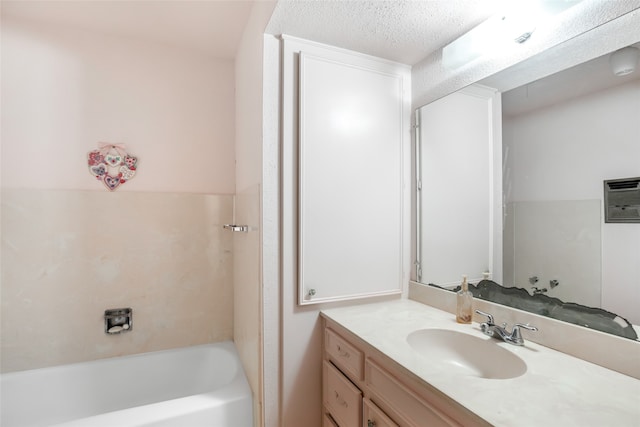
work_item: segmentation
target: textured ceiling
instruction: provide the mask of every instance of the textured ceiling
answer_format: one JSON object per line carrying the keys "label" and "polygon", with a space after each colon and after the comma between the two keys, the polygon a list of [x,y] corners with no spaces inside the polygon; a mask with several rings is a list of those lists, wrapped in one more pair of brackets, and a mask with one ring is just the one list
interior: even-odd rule
{"label": "textured ceiling", "polygon": [[266,30],[267,33],[277,35],[284,34],[356,51],[411,65],[415,64],[428,55],[456,38],[497,12],[500,1],[494,0],[393,0],[279,0]]}

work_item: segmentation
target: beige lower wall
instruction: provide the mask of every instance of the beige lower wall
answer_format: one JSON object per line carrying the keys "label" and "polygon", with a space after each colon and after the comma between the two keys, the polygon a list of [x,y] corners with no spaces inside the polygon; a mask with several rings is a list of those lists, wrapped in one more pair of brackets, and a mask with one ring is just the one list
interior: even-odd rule
{"label": "beige lower wall", "polygon": [[[221,227],[233,218],[233,195],[186,194],[2,189],[1,314],[1,371],[7,372],[233,339],[233,235]],[[132,307],[134,316],[133,330],[117,335],[105,335],[103,315],[105,308]]]}

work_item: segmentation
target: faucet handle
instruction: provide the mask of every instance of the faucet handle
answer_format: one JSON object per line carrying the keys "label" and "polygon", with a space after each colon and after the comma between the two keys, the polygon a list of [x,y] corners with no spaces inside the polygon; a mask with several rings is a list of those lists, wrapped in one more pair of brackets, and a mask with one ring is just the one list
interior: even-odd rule
{"label": "faucet handle", "polygon": [[479,310],[475,310],[476,313],[487,317],[487,323],[493,325],[494,323],[494,319],[492,315],[490,314]]}
{"label": "faucet handle", "polygon": [[528,324],[524,324],[518,323],[514,325],[514,329],[522,327],[523,328],[532,331],[537,331],[538,329],[538,328],[527,323]]}
{"label": "faucet handle", "polygon": [[514,344],[519,345],[523,345],[524,343],[520,330],[522,328],[532,331],[537,331],[538,329],[537,327],[526,324],[522,324],[518,323],[514,325],[512,330],[511,335],[509,340]]}

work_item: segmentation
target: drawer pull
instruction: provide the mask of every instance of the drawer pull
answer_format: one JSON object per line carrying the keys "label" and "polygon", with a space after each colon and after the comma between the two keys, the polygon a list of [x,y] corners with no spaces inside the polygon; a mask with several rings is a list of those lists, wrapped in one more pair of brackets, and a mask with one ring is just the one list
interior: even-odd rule
{"label": "drawer pull", "polygon": [[375,427],[376,424],[375,421],[371,421],[373,420],[368,419],[367,423],[367,427]]}
{"label": "drawer pull", "polygon": [[335,395],[335,399],[338,404],[345,407],[346,408],[348,408],[348,403],[341,397],[337,391],[334,391]]}
{"label": "drawer pull", "polygon": [[350,358],[350,355],[348,351],[344,350],[343,351],[341,347],[339,344],[336,346],[338,352],[341,357]]}

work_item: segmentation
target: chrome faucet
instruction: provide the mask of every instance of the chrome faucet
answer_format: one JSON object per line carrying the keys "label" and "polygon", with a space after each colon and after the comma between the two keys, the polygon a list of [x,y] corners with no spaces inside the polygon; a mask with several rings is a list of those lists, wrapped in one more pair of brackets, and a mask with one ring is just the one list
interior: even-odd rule
{"label": "chrome faucet", "polygon": [[537,328],[528,324],[522,324],[518,323],[515,325],[510,333],[506,330],[507,324],[503,322],[502,326],[499,326],[494,323],[494,319],[492,315],[488,313],[479,310],[475,310],[476,313],[487,317],[487,321],[480,324],[480,327],[483,333],[488,336],[500,339],[510,344],[522,346],[524,343],[520,330],[522,328],[532,331],[537,331]]}

